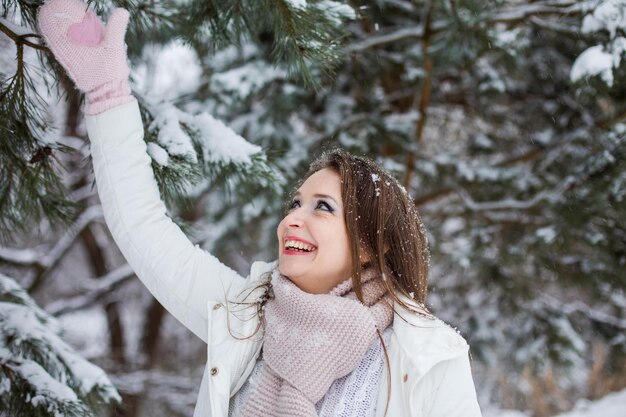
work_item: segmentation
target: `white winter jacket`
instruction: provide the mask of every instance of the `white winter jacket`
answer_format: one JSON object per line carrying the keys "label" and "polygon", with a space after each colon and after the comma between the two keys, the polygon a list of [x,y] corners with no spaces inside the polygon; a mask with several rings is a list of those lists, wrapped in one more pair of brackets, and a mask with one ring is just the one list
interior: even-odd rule
{"label": "white winter jacket", "polygon": [[[253,263],[248,279],[244,279],[207,252],[192,244],[168,216],[161,200],[143,138],[143,126],[137,103],[132,102],[86,118],[96,182],[106,222],[119,248],[139,278],[167,310],[207,344],[207,360],[194,417],[227,417],[230,398],[239,390],[252,371],[262,347],[262,330],[250,338],[258,324],[255,308],[243,308],[224,300],[256,302],[264,290],[244,291],[255,286],[276,264],[260,262]],[[468,346],[463,338],[441,321],[426,319],[396,307],[392,336],[388,346],[391,374],[390,381],[384,371],[377,403],[377,417],[384,415],[389,382],[391,386],[387,415],[391,417],[417,416],[472,417],[481,415],[470,370]]]}

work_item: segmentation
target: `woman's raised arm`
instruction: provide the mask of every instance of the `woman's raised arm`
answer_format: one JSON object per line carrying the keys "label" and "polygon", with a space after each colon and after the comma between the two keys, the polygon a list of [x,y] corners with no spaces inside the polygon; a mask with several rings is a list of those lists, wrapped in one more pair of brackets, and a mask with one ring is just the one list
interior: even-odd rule
{"label": "woman's raised arm", "polygon": [[115,9],[106,28],[85,3],[78,0],[51,0],[42,7],[39,14],[39,25],[47,44],[81,91],[86,93],[85,111],[97,186],[106,222],[119,248],[137,275],[164,307],[201,339],[207,341],[207,302],[234,297],[243,287],[246,281],[207,252],[192,244],[167,215],[165,206],[161,199],[143,138],[143,126],[137,102],[131,95],[127,79],[129,74],[124,42],[128,13],[125,9]]}

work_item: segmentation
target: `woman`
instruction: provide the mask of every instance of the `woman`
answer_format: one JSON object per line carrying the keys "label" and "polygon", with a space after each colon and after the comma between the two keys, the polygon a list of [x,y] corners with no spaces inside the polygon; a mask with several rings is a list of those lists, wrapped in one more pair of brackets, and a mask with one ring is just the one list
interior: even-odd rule
{"label": "woman", "polygon": [[86,97],[85,111],[95,175],[105,219],[119,248],[140,279],[165,308],[207,344],[208,357],[194,416],[367,416],[480,416],[467,353],[468,347],[463,338],[424,309],[429,264],[427,242],[417,211],[401,186],[373,162],[341,151],[330,152],[314,163],[293,198],[277,231],[279,254],[278,263],[255,262],[246,280],[203,250],[193,245],[168,217],[160,197],[143,138],[143,127],[137,103],[130,93],[124,38],[129,13],[121,8],[114,11],[106,28],[80,0],[51,0],[39,12],[39,26],[47,44]]}

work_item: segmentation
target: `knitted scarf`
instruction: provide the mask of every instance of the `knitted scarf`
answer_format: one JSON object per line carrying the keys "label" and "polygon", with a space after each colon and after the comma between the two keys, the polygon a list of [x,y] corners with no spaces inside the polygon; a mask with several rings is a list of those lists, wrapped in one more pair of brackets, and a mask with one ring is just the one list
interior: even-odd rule
{"label": "knitted scarf", "polygon": [[301,290],[287,278],[276,271],[272,275],[273,298],[268,301],[265,307],[266,324],[265,329],[262,361],[259,375],[250,388],[249,395],[242,408],[241,417],[278,416],[317,417],[315,405],[325,394],[335,380],[352,372],[359,364],[370,346],[376,340],[378,328],[381,332],[392,322],[393,313],[382,278],[369,268],[362,273],[363,304],[358,300],[353,290],[351,278],[342,282],[327,294],[310,294]]}

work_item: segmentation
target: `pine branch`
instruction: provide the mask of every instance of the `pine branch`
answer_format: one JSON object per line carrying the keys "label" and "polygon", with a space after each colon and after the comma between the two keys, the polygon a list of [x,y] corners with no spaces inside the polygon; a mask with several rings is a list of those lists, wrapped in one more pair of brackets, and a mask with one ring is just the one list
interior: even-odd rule
{"label": "pine branch", "polygon": [[28,66],[24,60],[24,44],[17,43],[17,69],[13,77],[0,80],[0,132],[3,139],[0,143],[0,165],[4,167],[0,175],[0,240],[8,241],[14,233],[26,231],[32,221],[36,221],[45,216],[51,220],[66,223],[71,217],[75,207],[66,197],[66,191],[56,171],[53,146],[58,151],[66,152],[68,149],[60,145],[49,145],[43,140],[48,124],[43,114],[44,102],[37,90],[30,75]]}
{"label": "pine branch", "polygon": [[17,47],[25,45],[38,50],[46,52],[49,52],[49,49],[38,42],[33,42],[28,39],[33,38],[40,40],[41,36],[35,33],[30,32],[30,29],[16,25],[6,19],[0,17],[0,31],[13,40]]}
{"label": "pine branch", "polygon": [[13,416],[54,416],[60,414],[66,416],[95,416],[97,409],[117,403],[121,398],[102,370],[82,359],[59,337],[60,327],[56,321],[36,305],[23,289],[13,280],[0,274],[0,381],[11,381],[8,386],[4,385],[0,393],[0,403],[3,411]]}

